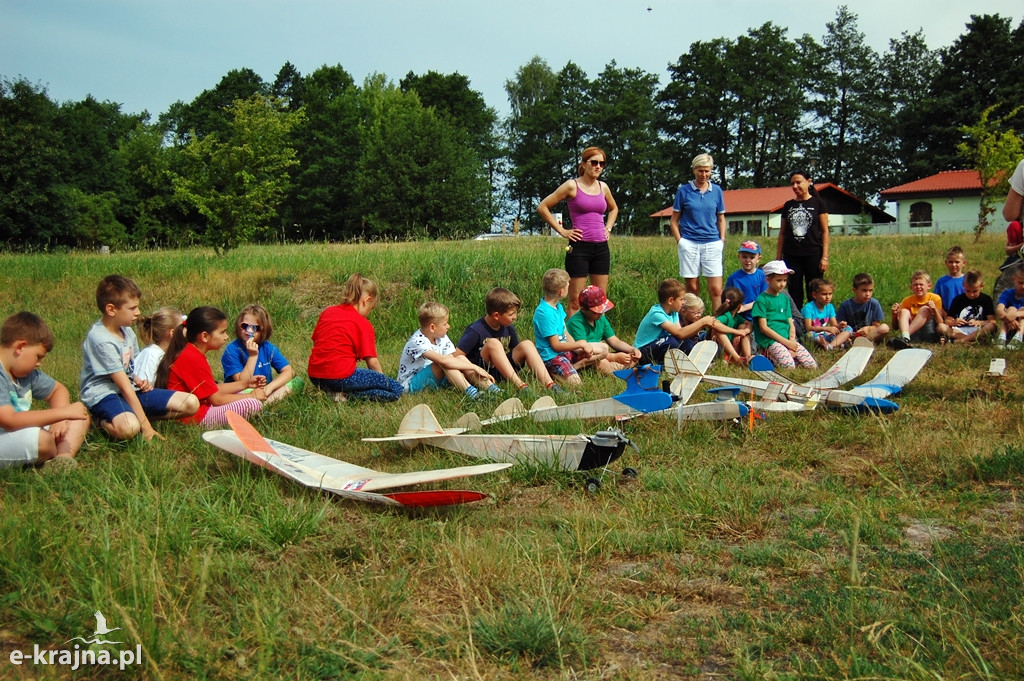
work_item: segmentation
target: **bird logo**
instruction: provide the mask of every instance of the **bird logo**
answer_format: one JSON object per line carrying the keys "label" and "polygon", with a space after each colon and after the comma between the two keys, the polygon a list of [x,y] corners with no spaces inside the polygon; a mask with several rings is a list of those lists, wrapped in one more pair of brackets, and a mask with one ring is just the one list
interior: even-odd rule
{"label": "bird logo", "polygon": [[108,628],[105,616],[98,609],[94,614],[96,621],[96,628],[94,632],[94,637],[91,641],[83,637],[74,637],[65,642],[66,643],[75,640],[80,640],[87,645],[98,644],[121,644],[122,642],[116,641],[102,640],[100,637],[120,629],[120,627]]}

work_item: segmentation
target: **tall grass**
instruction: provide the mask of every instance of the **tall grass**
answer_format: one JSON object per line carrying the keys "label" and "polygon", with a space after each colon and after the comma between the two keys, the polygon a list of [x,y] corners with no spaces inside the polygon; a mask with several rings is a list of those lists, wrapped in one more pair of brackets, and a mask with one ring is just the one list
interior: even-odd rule
{"label": "tall grass", "polygon": [[[125,671],[129,678],[776,678],[951,678],[1007,679],[1024,677],[1020,490],[1024,473],[1017,355],[991,348],[936,348],[933,359],[899,399],[901,411],[885,417],[827,412],[773,416],[756,424],[694,423],[678,431],[670,420],[639,419],[619,424],[642,450],[623,461],[642,470],[636,482],[609,475],[598,495],[587,494],[576,476],[528,466],[453,484],[485,490],[493,501],[414,514],[366,507],[311,492],[204,445],[196,429],[175,423],[157,424],[167,441],[112,443],[93,431],[70,476],[7,469],[0,478],[0,678],[59,678],[61,669],[10,665],[10,650],[54,647],[91,629],[97,608],[145,651],[146,664]],[[393,373],[422,301],[436,299],[451,307],[453,336],[482,313],[483,296],[492,285],[508,286],[525,300],[518,330],[526,337],[544,269],[562,264],[562,241],[538,238],[488,242],[244,247],[221,258],[199,250],[118,255],[0,255],[0,310],[32,309],[48,319],[58,339],[43,368],[76,391],[81,341],[98,312],[92,299],[97,280],[114,271],[135,277],[144,292],[143,307],[217,305],[232,316],[249,301],[267,305],[275,323],[275,342],[303,374],[316,318],[354,270],[378,281],[383,299],[373,314],[383,366]],[[471,407],[456,393],[434,393],[389,405],[337,404],[310,388],[257,417],[256,426],[269,437],[390,472],[468,463],[444,451],[364,443],[359,437],[391,433],[412,404],[426,401],[446,426]],[[838,299],[846,296],[853,273],[870,271],[883,306],[906,296],[911,271],[922,267],[941,276],[946,237],[838,237],[831,254]],[[656,282],[677,272],[674,252],[667,239],[620,239],[613,244],[610,321],[627,340],[655,298]],[[993,278],[1002,253],[1000,237],[964,245],[969,263]],[[592,432],[611,423],[511,423],[503,432]],[[620,390],[615,380],[589,376],[573,399],[604,397]],[[991,356],[1007,356],[1010,374],[1000,381],[981,378]],[[892,354],[883,347],[864,374],[870,377]],[[87,679],[112,674],[85,669]]]}

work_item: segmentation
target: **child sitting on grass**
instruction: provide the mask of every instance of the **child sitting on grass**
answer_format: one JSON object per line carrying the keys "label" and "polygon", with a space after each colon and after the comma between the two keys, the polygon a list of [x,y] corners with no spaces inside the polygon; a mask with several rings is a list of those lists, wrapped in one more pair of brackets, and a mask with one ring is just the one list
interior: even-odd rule
{"label": "child sitting on grass", "polygon": [[[221,360],[225,381],[240,381],[245,376],[262,376],[265,384],[255,390],[257,398],[265,399],[269,405],[302,388],[302,381],[296,375],[289,362],[270,340],[274,329],[268,312],[262,305],[252,304],[244,307],[235,320],[234,329],[235,339],[225,347]],[[248,346],[250,340],[257,345],[257,354],[251,354]],[[273,376],[275,370],[278,376]]]}
{"label": "child sitting on grass", "polygon": [[1012,337],[1009,342],[1012,347],[1018,347],[1024,344],[1022,319],[1024,319],[1024,263],[1018,263],[1009,270],[1012,286],[1001,293],[994,313],[1001,324],[996,344],[1001,346],[1007,344],[1007,338]]}
{"label": "child sitting on grass", "polygon": [[984,283],[979,270],[968,270],[963,277],[963,292],[953,299],[945,320],[949,336],[955,343],[970,343],[993,334],[997,327],[994,304],[990,296],[983,292]]}
{"label": "child sitting on grass", "polygon": [[609,375],[617,370],[634,366],[640,358],[640,351],[617,337],[605,313],[614,307],[602,289],[594,284],[582,289],[578,298],[579,310],[567,320],[566,327],[573,338],[588,341],[595,349],[595,356],[603,355],[595,365],[602,374]]}
{"label": "child sitting on grass", "polygon": [[831,302],[834,294],[834,284],[828,280],[819,278],[811,281],[807,287],[812,299],[802,309],[806,336],[811,342],[828,351],[841,347],[851,338],[852,334],[846,327],[846,323],[837,321],[835,308]]}
{"label": "child sitting on grass", "polygon": [[892,306],[892,315],[893,327],[898,329],[899,335],[888,342],[889,347],[898,350],[912,347],[912,342],[944,342],[948,329],[943,321],[945,314],[943,310],[941,297],[930,291],[931,285],[930,275],[925,270],[917,270],[912,274],[910,287],[913,295],[905,297],[901,302]]}
{"label": "child sitting on grass", "polygon": [[768,262],[763,268],[768,282],[768,289],[758,296],[752,309],[755,340],[758,346],[776,367],[791,368],[797,365],[810,368],[816,368],[817,364],[814,358],[797,340],[796,327],[792,316],[790,300],[785,294],[789,275],[793,272],[782,259]]}
{"label": "child sitting on grass", "polygon": [[[199,410],[195,414],[181,418],[183,422],[197,424],[204,428],[227,426],[227,412],[235,412],[246,418],[262,410],[263,404],[257,395],[240,394],[244,389],[264,386],[263,376],[243,375],[242,380],[217,384],[205,354],[224,348],[227,342],[228,319],[224,312],[214,307],[202,306],[192,310],[174,335],[157,370],[157,385],[194,395],[200,402]],[[250,341],[250,352],[256,353],[255,343]]]}
{"label": "child sitting on grass", "polygon": [[519,392],[527,388],[527,384],[519,376],[518,371],[526,365],[546,389],[559,394],[562,390],[552,379],[533,342],[529,340],[519,340],[514,326],[521,304],[520,298],[506,288],[497,287],[488,292],[485,298],[485,315],[467,327],[456,346],[456,354],[465,356],[474,364],[487,370],[495,381],[505,380],[511,382]]}
{"label": "child sitting on grass", "polygon": [[563,269],[553,268],[545,272],[542,283],[544,295],[534,313],[533,324],[536,345],[539,354],[550,374],[559,377],[569,386],[578,386],[581,382],[576,368],[597,363],[607,355],[607,347],[603,345],[603,355],[597,356],[594,349],[589,342],[575,340],[567,330],[565,322],[566,314],[561,302],[567,295],[570,281],[568,273]]}
{"label": "child sitting on grass", "polygon": [[435,302],[425,302],[418,309],[419,329],[413,334],[404,346],[399,365],[398,379],[407,393],[411,393],[442,388],[452,385],[464,392],[470,399],[477,399],[482,391],[494,394],[502,393],[488,372],[468,360],[465,356],[456,354],[456,348],[447,335],[449,327],[449,310],[442,304]]}
{"label": "child sitting on grass", "polygon": [[727,287],[722,293],[722,303],[715,312],[716,320],[724,326],[736,329],[735,333],[716,332],[714,336],[716,341],[722,349],[724,362],[729,363],[748,364],[753,354],[751,348],[750,337],[752,326],[744,322],[741,312],[745,298],[744,294],[738,287]]}
{"label": "child sitting on grass", "polygon": [[[360,273],[354,273],[346,282],[339,304],[325,309],[318,319],[312,335],[313,344],[307,371],[311,383],[326,392],[331,393],[336,401],[344,401],[349,398],[388,402],[399,400],[403,392],[401,384],[383,373],[377,354],[375,330],[367,317],[379,301],[378,286]],[[365,361],[366,369],[358,367],[358,361]]]}
{"label": "child sitting on grass", "polygon": [[836,317],[839,322],[847,324],[847,328],[853,330],[853,337],[864,337],[877,344],[883,341],[890,329],[884,321],[884,313],[878,300],[873,298],[874,286],[873,278],[868,273],[859,273],[854,276],[852,284],[854,295],[843,302],[836,313]]}
{"label": "child sitting on grass", "polygon": [[[54,336],[41,317],[29,312],[19,312],[7,318],[0,327],[0,459],[0,468],[43,462],[49,467],[71,467],[75,465],[74,457],[82,446],[90,424],[89,412],[82,402],[71,403],[68,389],[39,369],[42,361],[54,346]],[[50,406],[46,409],[31,410],[33,399],[43,400]]]}

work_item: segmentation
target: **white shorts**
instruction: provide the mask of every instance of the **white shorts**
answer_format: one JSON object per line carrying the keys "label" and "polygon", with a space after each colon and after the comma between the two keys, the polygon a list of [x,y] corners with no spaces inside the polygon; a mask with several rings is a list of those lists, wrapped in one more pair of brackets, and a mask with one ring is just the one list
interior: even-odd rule
{"label": "white shorts", "polygon": [[723,254],[724,242],[720,240],[704,243],[697,243],[681,237],[677,245],[680,268],[680,276],[686,279],[694,279],[702,275],[706,277],[723,277]]}
{"label": "white shorts", "polygon": [[40,431],[40,427],[28,427],[13,431],[0,431],[0,469],[38,462],[39,454],[38,448]]}

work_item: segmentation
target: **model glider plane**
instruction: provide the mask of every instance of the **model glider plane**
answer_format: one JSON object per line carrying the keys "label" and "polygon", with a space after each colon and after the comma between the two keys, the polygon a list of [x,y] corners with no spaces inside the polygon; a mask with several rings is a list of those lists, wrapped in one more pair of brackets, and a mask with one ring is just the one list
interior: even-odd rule
{"label": "model glider plane", "polygon": [[369,442],[398,442],[407,447],[423,444],[479,458],[502,462],[539,464],[569,471],[586,470],[604,467],[621,457],[626,446],[637,447],[617,429],[601,431],[592,436],[580,435],[536,435],[467,433],[465,428],[442,428],[428,406],[422,403],[412,408],[403,419],[395,436],[362,439]]}
{"label": "model glider plane", "polygon": [[[626,381],[626,389],[620,394],[608,398],[559,406],[548,396],[541,397],[528,410],[517,397],[500,404],[491,417],[481,420],[474,414],[468,414],[457,421],[457,426],[473,429],[517,418],[529,417],[538,422],[574,419],[610,418],[625,420],[652,413],[676,418],[680,422],[686,420],[726,420],[744,415],[746,407],[717,402],[690,405],[686,404],[698,386],[704,373],[713,361],[717,350],[716,344],[710,340],[696,344],[688,356],[680,350],[668,350],[664,365],[648,365],[616,371],[615,375]],[[670,393],[660,389],[662,373],[671,379]]]}
{"label": "model glider plane", "polygon": [[481,492],[462,490],[433,490],[381,493],[377,490],[389,489],[483,474],[509,468],[510,463],[497,463],[446,469],[390,474],[362,467],[309,451],[281,442],[266,439],[240,415],[229,412],[227,417],[232,430],[217,430],[205,432],[202,437],[209,444],[310,488],[327,491],[342,497],[358,501],[392,506],[425,507],[452,505],[481,500],[489,496]]}
{"label": "model glider plane", "polygon": [[886,398],[897,393],[916,376],[931,357],[930,350],[916,348],[898,351],[872,380],[848,390],[833,389],[817,389],[805,384],[794,383],[771,370],[770,361],[762,357],[755,357],[750,364],[751,369],[759,373],[771,371],[771,376],[781,380],[771,381],[727,377],[705,376],[704,380],[716,385],[737,386],[762,396],[772,382],[784,382],[779,398],[780,402],[794,401],[806,403],[817,393],[820,397],[821,403],[829,407],[859,410],[868,410],[888,413],[898,409],[898,405]]}

